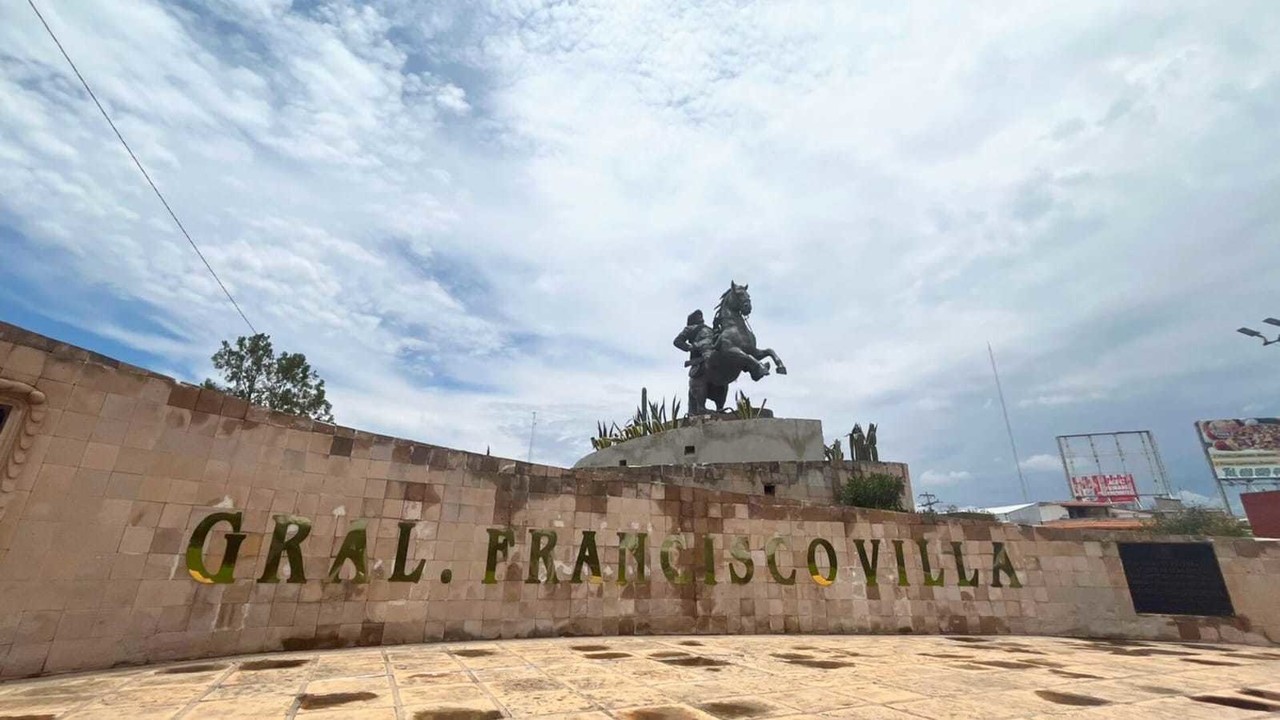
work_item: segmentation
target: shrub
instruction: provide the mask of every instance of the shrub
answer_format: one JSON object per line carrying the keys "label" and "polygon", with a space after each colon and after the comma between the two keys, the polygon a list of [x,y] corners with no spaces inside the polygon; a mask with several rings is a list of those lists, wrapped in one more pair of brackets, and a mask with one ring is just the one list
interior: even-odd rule
{"label": "shrub", "polygon": [[1243,537],[1251,535],[1244,523],[1222,512],[1202,507],[1188,507],[1172,513],[1160,515],[1144,526],[1144,531],[1152,534],[1167,535],[1218,536]]}
{"label": "shrub", "polygon": [[873,473],[868,475],[850,477],[839,493],[839,503],[847,506],[897,511],[901,512],[905,510],[902,504],[902,497],[904,490],[904,482],[901,478],[882,473]]}

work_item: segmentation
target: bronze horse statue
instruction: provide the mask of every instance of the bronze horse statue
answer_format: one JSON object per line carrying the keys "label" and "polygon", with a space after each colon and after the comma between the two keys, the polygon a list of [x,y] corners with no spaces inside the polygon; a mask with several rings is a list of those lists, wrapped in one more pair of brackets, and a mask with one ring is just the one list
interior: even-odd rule
{"label": "bronze horse statue", "polygon": [[757,348],[756,338],[747,321],[752,309],[748,287],[731,281],[731,287],[721,297],[716,309],[712,330],[713,334],[710,349],[705,353],[701,371],[696,378],[691,378],[691,404],[688,411],[692,415],[707,414],[705,403],[708,398],[715,403],[717,412],[723,412],[729,386],[744,371],[756,382],[770,373],[770,365],[764,358],[772,358],[778,374],[787,374],[786,366],[771,348]]}

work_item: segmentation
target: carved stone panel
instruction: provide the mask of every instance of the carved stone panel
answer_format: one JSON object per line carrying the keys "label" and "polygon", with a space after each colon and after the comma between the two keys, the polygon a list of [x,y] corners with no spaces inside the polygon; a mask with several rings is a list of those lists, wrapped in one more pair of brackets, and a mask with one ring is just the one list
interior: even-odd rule
{"label": "carved stone panel", "polygon": [[0,377],[0,404],[7,408],[4,424],[0,429],[0,518],[3,518],[9,496],[17,486],[17,479],[27,458],[39,426],[43,421],[47,412],[46,398],[44,393],[25,383]]}

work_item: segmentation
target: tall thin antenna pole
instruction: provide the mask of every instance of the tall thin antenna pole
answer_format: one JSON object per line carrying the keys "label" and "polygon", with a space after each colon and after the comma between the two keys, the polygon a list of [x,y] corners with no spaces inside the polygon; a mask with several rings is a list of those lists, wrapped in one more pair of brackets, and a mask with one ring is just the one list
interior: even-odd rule
{"label": "tall thin antenna pole", "polygon": [[1021,469],[1020,461],[1010,422],[993,351],[990,343],[988,341],[988,349],[1004,420],[1006,427],[1021,487],[1024,502],[1030,502],[1028,488]]}
{"label": "tall thin antenna pole", "polygon": [[527,458],[527,462],[532,463],[532,455],[534,443],[534,436],[537,420],[537,412],[533,410],[530,435]]}

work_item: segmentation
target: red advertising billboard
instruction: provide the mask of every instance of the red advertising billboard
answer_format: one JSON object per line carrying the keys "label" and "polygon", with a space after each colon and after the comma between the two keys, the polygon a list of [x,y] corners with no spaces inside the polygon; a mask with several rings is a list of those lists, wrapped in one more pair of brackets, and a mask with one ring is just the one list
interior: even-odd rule
{"label": "red advertising billboard", "polygon": [[1078,500],[1119,503],[1135,502],[1139,499],[1133,474],[1105,474],[1101,475],[1073,476],[1070,481],[1073,497]]}

